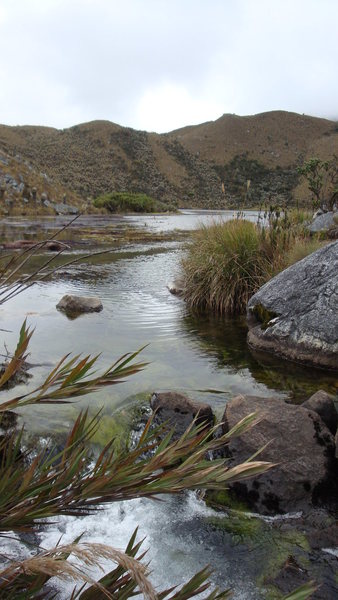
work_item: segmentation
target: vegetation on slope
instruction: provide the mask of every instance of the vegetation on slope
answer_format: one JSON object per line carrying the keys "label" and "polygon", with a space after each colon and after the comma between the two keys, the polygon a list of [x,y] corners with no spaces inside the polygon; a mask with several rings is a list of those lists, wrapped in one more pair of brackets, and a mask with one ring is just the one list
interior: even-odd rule
{"label": "vegetation on slope", "polygon": [[336,122],[280,111],[246,117],[225,115],[216,121],[185,128],[166,134],[159,135],[130,129],[105,121],[96,121],[61,130],[43,127],[12,127],[0,126],[0,150],[12,156],[19,155],[30,162],[38,172],[46,173],[55,186],[60,185],[85,199],[94,198],[111,190],[120,191],[141,192],[165,203],[178,202],[180,207],[226,208],[240,202],[245,206],[247,181],[251,180],[249,205],[265,202],[272,194],[272,202],[279,196],[288,203],[297,199],[304,203],[310,197],[306,188],[296,184],[298,180],[297,167],[314,155],[323,161],[331,160],[334,154],[338,155],[338,128]]}
{"label": "vegetation on slope", "polygon": [[151,213],[160,212],[175,211],[175,207],[166,205],[143,193],[117,192],[111,192],[98,197],[94,201],[94,206],[97,208],[103,208],[112,213],[124,213],[128,212],[139,213]]}

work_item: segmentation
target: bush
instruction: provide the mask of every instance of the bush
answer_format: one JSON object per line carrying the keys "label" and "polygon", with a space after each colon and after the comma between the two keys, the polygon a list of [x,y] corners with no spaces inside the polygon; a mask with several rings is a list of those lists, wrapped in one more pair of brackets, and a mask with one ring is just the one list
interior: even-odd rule
{"label": "bush", "polygon": [[292,223],[287,214],[281,215],[277,212],[270,211],[266,216],[268,224],[265,228],[243,219],[214,223],[210,226],[204,226],[195,233],[192,243],[188,246],[186,255],[182,262],[182,273],[184,284],[184,298],[190,308],[222,314],[232,315],[244,313],[249,299],[261,286],[277,273],[298,260],[297,255],[301,258],[318,248],[318,242],[313,239],[311,243],[304,233],[304,227],[292,227]]}
{"label": "bush", "polygon": [[104,208],[110,212],[115,213],[133,212],[138,213],[164,212],[170,209],[168,206],[143,193],[116,192],[112,192],[104,195],[100,196],[94,200],[94,205],[98,208]]}

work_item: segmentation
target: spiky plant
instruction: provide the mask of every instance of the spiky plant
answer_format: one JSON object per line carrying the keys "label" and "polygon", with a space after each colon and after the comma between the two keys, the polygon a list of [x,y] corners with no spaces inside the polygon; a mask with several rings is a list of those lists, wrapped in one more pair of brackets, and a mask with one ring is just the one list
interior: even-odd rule
{"label": "spiky plant", "polygon": [[[36,531],[37,527],[48,526],[48,519],[62,515],[83,515],[99,510],[107,503],[139,497],[155,498],[158,494],[179,493],[186,489],[223,489],[228,482],[242,479],[267,470],[271,464],[254,460],[229,468],[223,460],[207,461],[206,455],[227,443],[232,436],[239,435],[254,423],[256,418],[254,414],[248,416],[222,437],[215,439],[212,430],[207,432],[200,426],[191,425],[180,439],[172,441],[172,431],[166,431],[164,426],[154,427],[148,422],[135,449],[116,450],[112,439],[103,449],[98,457],[93,457],[90,443],[99,426],[99,415],[89,418],[86,411],[79,414],[62,449],[45,450],[33,456],[22,450],[22,432],[12,431],[0,436],[0,535],[4,538]],[[57,544],[55,548],[47,550],[35,546],[29,557],[16,560],[3,554],[0,570],[0,600],[48,599],[58,597],[50,588],[50,579],[55,576],[75,583],[70,600],[92,600],[102,598],[126,600],[140,593],[148,600],[187,600],[209,590],[210,569],[206,568],[195,575],[179,590],[172,588],[158,592],[150,582],[148,568],[143,560],[145,553],[140,551],[142,541],[137,543],[135,530],[124,552],[102,544],[82,543],[81,537],[66,545]],[[138,352],[121,357],[102,373],[93,372],[99,357],[64,356],[38,387],[21,395],[0,403],[0,423],[9,410],[17,410],[30,404],[55,404],[64,403],[105,386],[120,383],[127,377],[144,369],[145,363],[135,362]],[[21,282],[15,281],[15,277],[27,257],[10,259],[0,278],[2,303],[34,283],[35,278],[28,276]],[[33,331],[24,322],[21,329],[18,344],[12,357],[4,367],[0,380],[0,389],[8,383],[23,365]],[[99,566],[103,558],[117,565],[99,580],[94,580],[88,573],[89,566]],[[203,596],[210,600],[228,599],[230,592],[216,589]],[[305,600],[314,589],[308,588],[307,593],[288,600]],[[36,247],[30,251],[30,257],[36,252]]]}

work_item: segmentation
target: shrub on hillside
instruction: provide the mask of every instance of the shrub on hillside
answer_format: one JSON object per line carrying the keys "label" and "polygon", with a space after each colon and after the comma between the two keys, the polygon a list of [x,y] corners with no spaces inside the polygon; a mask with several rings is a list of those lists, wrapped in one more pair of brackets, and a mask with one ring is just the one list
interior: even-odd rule
{"label": "shrub on hillside", "polygon": [[129,212],[142,213],[163,212],[174,209],[166,205],[143,193],[119,192],[111,192],[98,197],[94,201],[94,205],[98,208],[104,208],[112,213],[120,213]]}

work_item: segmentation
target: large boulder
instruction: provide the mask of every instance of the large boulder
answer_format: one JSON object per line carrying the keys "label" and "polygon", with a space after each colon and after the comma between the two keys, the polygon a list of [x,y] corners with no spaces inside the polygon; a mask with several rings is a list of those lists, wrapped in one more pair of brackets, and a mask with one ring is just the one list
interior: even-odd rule
{"label": "large boulder", "polygon": [[102,303],[99,297],[76,296],[72,295],[64,295],[56,306],[56,308],[70,315],[78,315],[82,313],[97,312],[101,311],[103,307]]}
{"label": "large boulder", "polygon": [[173,439],[179,438],[185,431],[195,418],[197,424],[204,424],[208,427],[212,426],[214,422],[214,416],[211,408],[208,404],[196,402],[190,399],[186,396],[175,392],[154,392],[151,398],[151,409],[156,412],[156,419],[158,423],[166,423],[175,430]]}
{"label": "large boulder", "polygon": [[249,327],[248,340],[249,346],[255,349],[271,352],[288,359],[330,369],[338,370],[338,240],[325,246],[283,271],[264,285],[248,302],[247,317]]}
{"label": "large boulder", "polygon": [[334,456],[335,450],[334,438],[317,414],[301,406],[290,405],[279,399],[273,398],[262,398],[251,396],[237,396],[227,404],[223,419],[223,428],[225,433],[247,415],[256,411],[260,419],[258,423],[240,436],[231,440],[228,447],[230,465],[239,464],[245,461],[260,449],[269,444],[259,456],[259,460],[271,462],[276,465],[266,473],[243,482],[231,484],[231,488],[236,495],[253,509],[263,514],[291,512],[310,508],[312,504],[327,496],[330,482],[334,480],[335,460]]}

